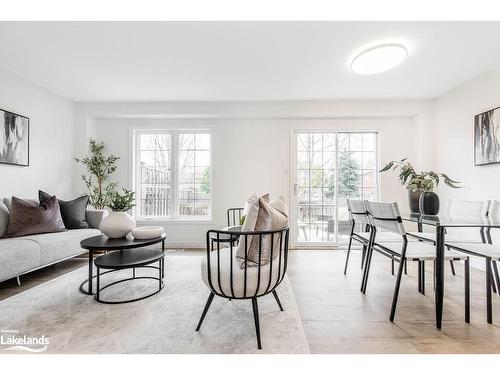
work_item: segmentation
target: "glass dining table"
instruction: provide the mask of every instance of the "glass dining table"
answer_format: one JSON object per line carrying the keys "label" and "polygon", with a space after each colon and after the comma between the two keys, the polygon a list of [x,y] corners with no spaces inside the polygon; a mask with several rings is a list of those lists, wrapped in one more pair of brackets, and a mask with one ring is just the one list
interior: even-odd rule
{"label": "glass dining table", "polygon": [[444,215],[423,215],[416,213],[401,213],[401,218],[403,221],[416,223],[418,227],[418,231],[423,231],[424,226],[429,226],[434,227],[436,235],[435,243],[436,249],[436,256],[435,279],[436,277],[435,294],[436,324],[437,329],[441,331],[443,315],[444,291],[444,263],[446,232],[446,228],[478,228],[484,243],[484,230],[488,228],[500,228],[500,220],[487,217],[454,218]]}

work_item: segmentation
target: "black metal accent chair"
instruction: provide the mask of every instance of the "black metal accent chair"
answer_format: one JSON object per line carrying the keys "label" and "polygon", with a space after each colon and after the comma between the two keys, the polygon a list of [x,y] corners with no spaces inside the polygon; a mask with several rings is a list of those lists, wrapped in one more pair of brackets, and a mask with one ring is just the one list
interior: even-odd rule
{"label": "black metal accent chair", "polygon": [[[226,213],[227,219],[227,230],[231,232],[240,232],[241,229],[240,224],[242,217],[243,219],[244,208],[240,207],[235,207],[237,208],[232,208],[228,209]],[[228,235],[219,235],[218,238],[214,232],[211,237],[211,239],[214,243],[216,241],[222,243],[228,243],[234,240],[236,245],[238,242],[238,237],[232,237]]]}
{"label": "black metal accent chair", "polygon": [[[425,294],[425,287],[424,270],[425,261],[435,261],[436,257],[436,251],[434,246],[426,242],[414,241],[409,241],[396,203],[384,203],[370,202],[366,201],[365,203],[369,216],[372,235],[372,239],[368,247],[366,262],[361,288],[362,293],[366,293],[366,291],[373,252],[373,250],[392,259],[397,259],[399,263],[390,315],[390,322],[394,321],[401,280],[405,261],[414,261],[418,262],[419,268],[419,292]],[[469,257],[455,251],[447,251],[445,254],[445,260],[464,260],[465,290],[465,322],[470,323],[470,270]],[[384,229],[400,236],[400,242],[379,242],[376,240],[378,233],[378,229]]]}
{"label": "black metal accent chair", "polygon": [[[209,230],[206,235],[207,256],[203,259],[201,272],[203,281],[210,290],[209,296],[196,329],[199,330],[213,300],[214,296],[235,300],[251,300],[253,309],[254,321],[257,339],[258,349],[262,349],[260,331],[260,325],[257,299],[266,295],[272,293],[281,311],[284,311],[275,288],[282,282],[286,274],[288,258],[289,230],[288,226],[281,229],[268,231],[234,232],[221,230]],[[254,263],[248,260],[249,251],[256,251],[253,244],[257,244],[258,261]],[[268,252],[270,261],[266,265],[262,262],[264,251]],[[229,241],[224,248],[219,240],[223,237],[229,237]],[[242,259],[235,257],[239,246],[244,255]]]}

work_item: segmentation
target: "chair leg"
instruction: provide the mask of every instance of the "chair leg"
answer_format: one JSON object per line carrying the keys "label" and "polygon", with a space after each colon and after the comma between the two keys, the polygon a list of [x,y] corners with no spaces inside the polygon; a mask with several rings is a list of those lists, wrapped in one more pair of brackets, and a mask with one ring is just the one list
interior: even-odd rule
{"label": "chair leg", "polygon": [[363,245],[362,249],[361,264],[361,269],[363,269],[366,256],[366,245]]}
{"label": "chair leg", "polygon": [[20,277],[18,276],[16,277],[17,285],[20,286],[21,286],[21,284]]}
{"label": "chair leg", "polygon": [[369,247],[367,251],[366,259],[365,264],[362,283],[361,288],[361,292],[366,295],[366,291],[369,274],[370,269],[371,265],[371,261],[373,252],[373,247]]}
{"label": "chair leg", "polygon": [[207,313],[215,295],[211,292],[208,298],[205,306],[200,319],[197,327],[196,330],[198,332],[201,327],[202,323]]}
{"label": "chair leg", "polygon": [[347,254],[346,258],[344,271],[344,275],[346,275],[348,264],[350,254],[352,243],[352,237],[350,237],[349,241]]}
{"label": "chair leg", "polygon": [[393,258],[391,260],[391,272],[394,277],[395,274],[395,262]]}
{"label": "chair leg", "polygon": [[277,290],[273,290],[273,292],[272,293],[278,305],[280,310],[283,311],[284,311],[284,310],[281,303],[276,291]]}
{"label": "chair leg", "polygon": [[421,270],[422,264],[421,266],[422,261],[418,261],[418,278],[417,282],[418,286],[418,292],[421,293],[421,284],[422,286],[421,277]]}
{"label": "chair leg", "polygon": [[362,279],[361,288],[360,287],[361,292],[365,294],[366,292],[367,285],[371,263],[372,256],[373,252],[374,242],[376,232],[376,228],[374,227],[371,232],[369,241],[367,246],[367,250],[366,257]]}
{"label": "chair leg", "polygon": [[422,261],[421,278],[421,292],[424,296],[425,294],[425,261]]}
{"label": "chair leg", "polygon": [[450,262],[450,266],[452,274],[454,277],[456,274],[453,260],[448,261]]}
{"label": "chair leg", "polygon": [[464,262],[464,276],[465,304],[464,302],[465,308],[465,321],[466,323],[470,323],[470,265],[469,258],[466,258]]}
{"label": "chair leg", "polygon": [[405,259],[404,264],[404,274],[407,275],[407,262]]}
{"label": "chair leg", "polygon": [[493,270],[493,261],[490,263],[492,264],[491,281],[492,291],[493,293],[497,293],[496,283],[495,282]]}
{"label": "chair leg", "polygon": [[497,265],[497,261],[492,261],[492,263],[494,275],[496,281],[497,287],[497,291],[499,295],[500,293],[500,278],[498,269]]}
{"label": "chair leg", "polygon": [[405,262],[404,254],[399,265],[393,297],[393,299],[390,316],[390,321],[393,322],[394,320],[396,309],[399,292],[402,275],[404,266],[404,260]]}
{"label": "chair leg", "polygon": [[436,262],[434,259],[433,264],[433,291],[437,290],[436,289]]}
{"label": "chair leg", "polygon": [[252,299],[252,303],[254,319],[256,332],[258,347],[258,349],[262,349],[261,343],[260,330],[258,307],[257,299],[258,298],[254,297]]}
{"label": "chair leg", "polygon": [[425,295],[425,261],[418,261],[418,290],[421,294]]}
{"label": "chair leg", "polygon": [[491,258],[486,258],[486,290],[487,312],[487,322],[492,325],[492,277]]}

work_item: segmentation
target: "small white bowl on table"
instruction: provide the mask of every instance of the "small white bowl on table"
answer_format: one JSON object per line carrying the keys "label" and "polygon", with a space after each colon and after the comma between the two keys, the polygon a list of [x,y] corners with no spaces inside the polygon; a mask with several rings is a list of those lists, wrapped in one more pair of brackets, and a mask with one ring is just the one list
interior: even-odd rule
{"label": "small white bowl on table", "polygon": [[140,226],[142,227],[137,227],[132,230],[132,236],[136,239],[151,239],[160,237],[164,232],[164,228],[160,226]]}

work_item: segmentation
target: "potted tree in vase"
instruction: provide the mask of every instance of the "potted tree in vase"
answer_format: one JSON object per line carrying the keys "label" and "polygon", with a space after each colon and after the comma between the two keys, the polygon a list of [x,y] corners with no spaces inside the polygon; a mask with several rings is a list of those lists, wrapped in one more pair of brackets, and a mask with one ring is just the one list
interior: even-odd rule
{"label": "potted tree in vase", "polygon": [[391,161],[379,172],[385,172],[391,170],[399,170],[399,180],[402,186],[406,186],[408,191],[410,211],[414,213],[420,213],[428,215],[436,215],[439,211],[439,196],[434,192],[442,178],[444,183],[451,188],[459,188],[463,187],[458,185],[460,182],[453,180],[444,173],[437,173],[432,171],[416,172],[411,163],[406,158],[399,161]]}
{"label": "potted tree in vase", "polygon": [[108,181],[110,175],[116,172],[118,157],[114,155],[105,155],[104,150],[105,147],[103,142],[98,142],[91,138],[89,142],[89,148],[90,154],[82,158],[75,158],[76,163],[82,163],[87,169],[88,175],[83,174],[81,177],[88,189],[90,199],[90,203],[95,209],[102,210],[109,205],[110,200],[116,192],[117,183]]}
{"label": "potted tree in vase", "polygon": [[123,194],[116,192],[112,196],[108,207],[112,210],[102,221],[100,225],[100,229],[108,238],[121,238],[126,236],[136,227],[136,222],[134,218],[126,212],[135,207],[134,200],[134,192],[126,189],[122,188]]}

